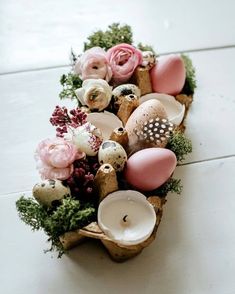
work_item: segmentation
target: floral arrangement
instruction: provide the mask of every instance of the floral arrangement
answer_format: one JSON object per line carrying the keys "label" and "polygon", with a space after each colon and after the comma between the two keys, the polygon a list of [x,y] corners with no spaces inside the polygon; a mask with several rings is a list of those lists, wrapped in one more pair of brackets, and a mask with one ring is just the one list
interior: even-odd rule
{"label": "floral arrangement", "polygon": [[192,100],[192,96],[196,87],[195,72],[189,57],[182,55],[157,56],[152,47],[140,44],[134,47],[131,28],[126,25],[112,24],[106,32],[98,31],[91,35],[84,44],[84,53],[77,55],[71,50],[71,59],[72,67],[69,73],[62,76],[60,81],[63,87],[59,98],[75,99],[77,104],[74,109],[69,110],[65,107],[56,106],[49,121],[55,128],[55,137],[42,140],[36,148],[35,157],[38,170],[42,180],[33,187],[33,197],[29,198],[21,197],[16,204],[20,218],[34,230],[43,229],[48,236],[51,243],[51,250],[57,249],[60,256],[67,250],[73,247],[86,237],[100,239],[114,260],[123,261],[137,254],[153,240],[161,219],[163,208],[168,192],[181,193],[182,187],[180,180],[172,177],[175,168],[192,150],[191,142],[183,134],[185,127],[183,123]]}

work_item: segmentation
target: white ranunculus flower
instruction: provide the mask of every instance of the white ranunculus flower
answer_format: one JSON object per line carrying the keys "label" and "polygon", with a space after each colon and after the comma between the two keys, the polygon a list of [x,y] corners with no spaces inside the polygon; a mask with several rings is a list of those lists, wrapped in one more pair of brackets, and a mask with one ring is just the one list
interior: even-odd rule
{"label": "white ranunculus flower", "polygon": [[112,94],[112,88],[105,80],[99,79],[88,79],[83,82],[82,87],[76,90],[76,93],[77,97],[82,104],[87,106],[92,110],[96,109],[100,111],[104,110],[109,104],[111,100]]}

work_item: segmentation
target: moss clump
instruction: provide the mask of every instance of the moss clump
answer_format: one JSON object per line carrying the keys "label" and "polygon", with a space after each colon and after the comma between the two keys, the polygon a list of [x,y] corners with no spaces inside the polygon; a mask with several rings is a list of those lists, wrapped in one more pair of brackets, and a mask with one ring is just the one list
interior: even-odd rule
{"label": "moss clump", "polygon": [[180,162],[184,160],[187,154],[192,152],[192,145],[191,140],[188,139],[182,132],[178,131],[175,132],[174,131],[168,141],[166,148],[167,148],[174,152],[176,156],[178,162]]}
{"label": "moss clump", "polygon": [[171,178],[161,186],[153,191],[152,190],[149,196],[154,195],[156,195],[160,197],[164,197],[170,192],[175,193],[179,195],[181,194],[183,187],[181,183],[181,181],[182,180],[178,179]]}
{"label": "moss clump", "polygon": [[153,47],[152,46],[140,43],[138,43],[137,48],[142,51],[152,51],[157,57],[157,55]]}
{"label": "moss clump", "polygon": [[82,81],[79,77],[79,76],[71,72],[66,75],[67,74],[63,74],[60,79],[60,82],[63,87],[63,89],[60,93],[59,95],[60,99],[64,99],[67,98],[71,99],[75,99],[80,103],[77,99],[75,92],[75,90],[81,87],[82,85]]}
{"label": "moss clump", "polygon": [[59,252],[59,258],[64,252],[59,240],[59,236],[68,231],[79,229],[87,225],[92,221],[95,220],[96,214],[95,208],[89,204],[81,204],[79,200],[76,200],[70,197],[63,199],[61,205],[53,209],[45,207],[36,202],[34,198],[25,198],[23,195],[16,203],[16,207],[20,217],[27,225],[31,226],[32,230],[38,230],[42,229],[49,237],[48,241],[52,242],[51,243],[51,248],[47,251],[56,250]]}
{"label": "moss clump", "polygon": [[24,221],[27,225],[31,226],[32,230],[39,230],[43,227],[44,221],[47,216],[48,212],[46,208],[40,205],[32,198],[25,198],[23,195],[16,203],[16,207],[19,213],[19,215],[22,221]]}
{"label": "moss clump", "polygon": [[181,56],[183,60],[186,70],[186,78],[185,83],[183,88],[182,93],[189,95],[193,95],[196,88],[196,82],[195,69],[190,58],[187,55],[183,54]]}
{"label": "moss clump", "polygon": [[98,46],[106,50],[120,43],[123,43],[132,44],[133,40],[133,36],[131,28],[129,25],[124,25],[122,26],[118,23],[114,23],[110,25],[106,31],[99,30],[95,32],[88,37],[88,41],[84,43],[84,51],[91,48],[95,46]]}

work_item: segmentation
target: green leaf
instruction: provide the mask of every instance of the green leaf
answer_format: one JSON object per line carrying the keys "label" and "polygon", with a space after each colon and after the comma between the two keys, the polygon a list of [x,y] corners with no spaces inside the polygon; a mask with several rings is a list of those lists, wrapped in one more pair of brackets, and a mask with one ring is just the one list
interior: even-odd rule
{"label": "green leaf", "polygon": [[71,72],[70,71],[67,75],[65,74],[62,75],[60,79],[60,82],[63,87],[63,88],[59,95],[60,99],[75,99],[78,101],[78,105],[80,105],[80,103],[76,96],[75,90],[76,90],[82,86],[82,82],[83,82],[78,75]]}

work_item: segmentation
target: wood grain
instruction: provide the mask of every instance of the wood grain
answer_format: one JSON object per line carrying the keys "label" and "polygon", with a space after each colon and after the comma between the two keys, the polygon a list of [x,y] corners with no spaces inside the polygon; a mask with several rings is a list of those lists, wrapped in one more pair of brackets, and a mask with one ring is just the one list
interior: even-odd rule
{"label": "wood grain", "polygon": [[220,46],[235,45],[235,31],[234,18],[235,2],[231,0],[199,0],[195,1],[181,0],[176,1],[166,0],[147,0],[143,1],[129,0],[121,0],[117,1],[103,0],[96,1],[92,0],[81,1],[77,0],[58,1],[50,0],[44,1],[12,0],[0,0],[0,7],[1,16],[0,23],[0,57],[4,56],[0,61],[0,72],[16,71],[69,64],[68,54],[72,46],[77,51],[81,51],[86,37],[96,29],[106,29],[109,24],[116,22],[126,23],[132,26],[136,43],[141,42],[153,45],[158,53],[172,52],[202,48]]}
{"label": "wood grain", "polygon": [[[204,293],[211,294],[232,293],[235,288],[234,272],[235,268],[235,262],[234,247],[235,243],[234,200],[235,190],[234,185],[235,159],[225,159],[205,163],[193,164],[177,168],[175,175],[183,180],[184,188],[182,196],[170,195],[165,206],[163,218],[155,241],[136,258],[120,265],[112,262],[99,242],[86,241],[61,259],[57,259],[55,254],[44,254],[43,249],[50,247],[46,242],[47,237],[41,232],[32,233],[29,227],[20,221],[15,210],[15,201],[19,194],[5,196],[0,198],[0,209],[1,241],[0,247],[1,267],[0,283],[5,294],[16,293],[32,293],[36,294],[47,293],[95,293],[111,293],[115,294],[124,293],[128,288],[128,293],[155,293],[157,288],[159,293],[180,294],[193,294]],[[14,283],[11,282],[14,275]]]}
{"label": "wood grain", "polygon": [[[231,294],[235,292],[235,258],[234,185],[235,163],[235,130],[234,126],[235,106],[234,84],[235,70],[235,25],[234,18],[235,2],[231,0],[166,1],[156,0],[136,1],[78,0],[56,1],[0,0],[0,93],[1,111],[0,121],[1,145],[0,160],[1,164],[0,179],[0,216],[1,238],[0,247],[1,269],[0,281],[1,289],[4,294],[79,293],[91,294],[128,293],[132,294],[153,293],[182,294]],[[60,66],[69,63],[68,54],[72,46],[79,53],[87,35],[99,28],[104,29],[112,22],[129,23],[133,28],[135,41],[154,45],[158,53],[202,50],[190,54],[197,71],[198,88],[186,122],[186,134],[193,140],[193,152],[186,160],[187,165],[177,167],[175,177],[182,179],[184,189],[181,196],[169,195],[161,225],[156,240],[136,258],[120,265],[112,262],[103,247],[95,242],[85,242],[60,260],[53,254],[45,255],[42,250],[50,247],[43,232],[32,233],[29,227],[19,220],[15,207],[15,202],[24,191],[28,196],[32,187],[39,179],[33,157],[36,146],[40,140],[55,135],[48,121],[55,104],[74,106],[74,102],[58,100],[60,88],[58,81],[61,74],[69,70]],[[50,70],[38,70],[38,68],[58,67]],[[206,50],[217,46],[219,50]],[[18,74],[3,74],[20,71]]]}

